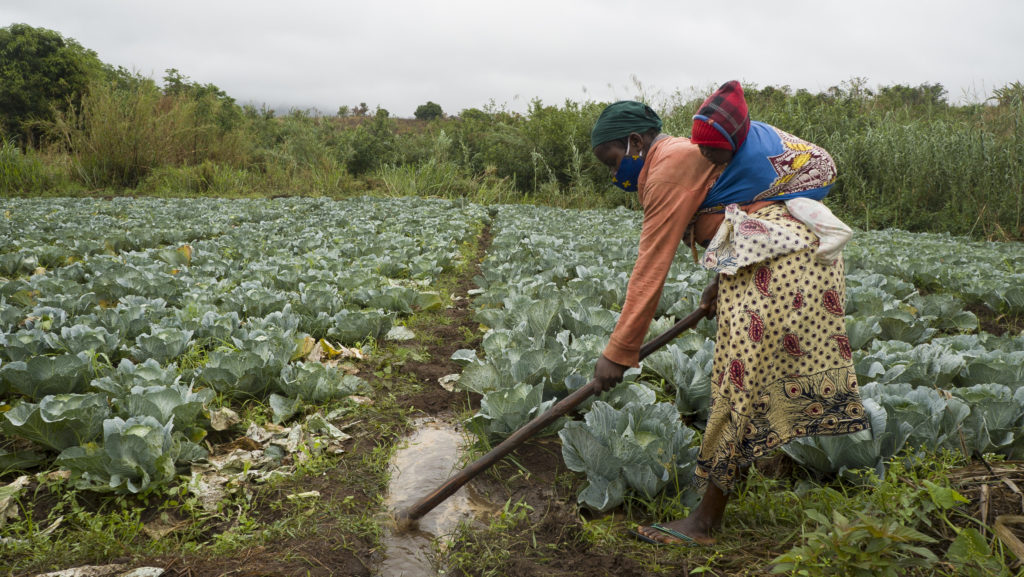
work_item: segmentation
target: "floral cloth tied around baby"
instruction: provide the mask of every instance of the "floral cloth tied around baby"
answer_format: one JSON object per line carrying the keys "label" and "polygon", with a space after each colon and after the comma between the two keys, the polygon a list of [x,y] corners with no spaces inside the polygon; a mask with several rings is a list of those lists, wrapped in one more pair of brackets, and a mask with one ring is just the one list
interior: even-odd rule
{"label": "floral cloth tied around baby", "polygon": [[[751,264],[767,261],[774,257],[805,249],[810,246],[805,239],[788,230],[783,224],[769,219],[749,215],[736,204],[731,204],[726,207],[723,221],[706,251],[701,264],[706,268],[722,274],[733,275],[740,269]],[[783,208],[781,218],[793,218]],[[767,209],[759,212],[778,213],[774,210]]]}

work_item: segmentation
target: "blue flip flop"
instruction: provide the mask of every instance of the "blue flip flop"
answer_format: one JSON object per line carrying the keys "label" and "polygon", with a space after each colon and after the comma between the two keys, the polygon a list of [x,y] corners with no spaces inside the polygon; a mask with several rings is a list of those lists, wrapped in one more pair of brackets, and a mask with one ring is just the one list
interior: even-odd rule
{"label": "blue flip flop", "polygon": [[636,530],[629,530],[629,533],[637,539],[643,542],[661,546],[689,546],[694,545],[699,546],[703,545],[689,536],[668,527],[656,523],[646,526],[656,530],[680,540],[680,542],[667,543],[655,540],[650,538]]}
{"label": "blue flip flop", "polygon": [[654,545],[664,545],[664,543],[657,541],[646,536],[639,532],[640,531],[629,529],[631,530],[626,531],[634,538],[642,542]]}

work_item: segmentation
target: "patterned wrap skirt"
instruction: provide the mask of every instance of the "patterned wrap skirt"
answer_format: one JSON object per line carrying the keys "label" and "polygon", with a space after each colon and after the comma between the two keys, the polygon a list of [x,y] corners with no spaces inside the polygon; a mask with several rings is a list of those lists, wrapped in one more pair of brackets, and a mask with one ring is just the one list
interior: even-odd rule
{"label": "patterned wrap skirt", "polygon": [[723,257],[741,256],[748,263],[731,274],[719,275],[718,324],[711,384],[711,410],[698,457],[695,480],[699,488],[711,482],[729,494],[741,467],[796,438],[813,435],[837,435],[860,431],[870,427],[858,390],[844,318],[845,276],[842,258],[829,266],[815,261],[817,238],[804,224],[792,217],[781,202],[761,209],[749,217],[741,213],[733,232],[740,242],[719,244]]}

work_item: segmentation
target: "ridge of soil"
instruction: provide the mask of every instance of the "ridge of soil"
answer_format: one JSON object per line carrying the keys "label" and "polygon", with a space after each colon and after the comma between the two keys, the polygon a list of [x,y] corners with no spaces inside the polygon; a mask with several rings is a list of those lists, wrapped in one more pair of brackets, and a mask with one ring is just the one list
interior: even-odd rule
{"label": "ridge of soil", "polygon": [[[451,323],[428,327],[428,334],[421,338],[428,356],[426,361],[406,360],[402,366],[403,371],[415,377],[421,385],[421,390],[415,393],[398,395],[396,399],[397,405],[410,407],[429,416],[452,415],[465,407],[467,394],[446,390],[439,385],[439,379],[448,375],[461,373],[461,367],[450,358],[457,349],[478,347],[482,338],[477,329],[467,292],[474,287],[473,280],[474,272],[459,279],[455,295],[455,305],[443,313]],[[466,341],[466,332],[477,333],[476,338]],[[472,403],[478,404],[479,396],[471,399]],[[484,239],[489,246],[489,236]]]}

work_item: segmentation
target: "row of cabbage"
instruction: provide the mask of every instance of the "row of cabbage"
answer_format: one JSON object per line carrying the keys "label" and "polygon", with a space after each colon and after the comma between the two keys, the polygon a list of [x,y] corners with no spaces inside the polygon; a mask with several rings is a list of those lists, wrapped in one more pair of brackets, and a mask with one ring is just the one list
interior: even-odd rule
{"label": "row of cabbage", "polygon": [[9,278],[30,274],[41,267],[47,269],[63,266],[93,254],[110,254],[183,244],[187,242],[220,235],[241,223],[267,220],[269,215],[260,210],[236,210],[237,203],[227,200],[205,200],[200,203],[153,199],[142,202],[129,198],[114,198],[110,200],[83,198],[43,201],[36,199],[8,199],[4,201],[3,218],[0,222],[0,277]]}
{"label": "row of cabbage", "polygon": [[[1024,336],[996,336],[978,331],[978,317],[965,310],[961,292],[920,292],[911,281],[887,268],[878,271],[856,257],[848,268],[847,323],[864,400],[876,434],[797,440],[784,449],[805,466],[823,473],[843,473],[868,467],[879,471],[888,457],[920,448],[960,450],[970,455],[992,452],[1024,458],[1024,441],[1019,434],[1024,418]],[[493,442],[505,436],[586,382],[616,320],[635,256],[640,216],[628,211],[572,211],[514,206],[501,208],[493,222],[494,241],[478,280],[477,317],[488,329],[478,351],[459,351],[454,357],[464,364],[461,386],[483,395],[479,412],[470,420],[470,429]],[[586,473],[588,482],[578,498],[588,506],[602,511],[618,505],[629,493],[651,498],[671,482],[686,486],[694,464],[696,430],[703,426],[708,413],[715,322],[707,321],[651,356],[617,388],[584,406],[584,420],[555,423],[550,432],[559,431],[566,463],[571,469]],[[672,268],[649,337],[661,332],[694,308],[710,277],[682,249]],[[859,247],[883,244],[892,232],[858,234]],[[989,277],[973,268],[971,273],[982,282],[995,283],[1005,280],[1004,271],[994,269]],[[908,252],[927,262],[950,257],[933,252]]]}
{"label": "row of cabbage", "polygon": [[[459,351],[454,358],[466,364],[459,382],[463,388],[482,394],[480,411],[469,421],[470,430],[493,441],[507,435],[575,389],[584,386],[617,318],[637,249],[638,214],[628,211],[569,211],[519,206],[501,207],[492,223],[493,242],[476,281],[479,293],[474,302],[480,322],[488,328],[478,351]],[[694,415],[705,401],[688,396],[681,385],[677,390],[678,403],[658,401],[655,388],[637,380],[635,372],[618,388],[581,406],[585,420],[554,423],[550,432],[560,431],[566,463],[572,469],[587,472],[588,482],[579,499],[593,508],[606,509],[618,505],[629,490],[653,496],[675,477],[692,471],[694,430],[683,424],[677,404]],[[687,263],[688,254],[678,257],[669,274],[651,334],[658,333],[695,308],[709,277],[704,271]],[[706,321],[675,344],[704,352],[684,359],[698,383],[704,362],[709,362],[715,325]],[[648,358],[650,363],[676,349],[668,349]]]}
{"label": "row of cabbage", "polygon": [[[0,470],[22,468],[51,460],[72,472],[79,485],[96,489],[136,492],[173,478],[176,468],[206,455],[200,443],[210,428],[210,408],[255,399],[268,401],[283,417],[297,400],[319,402],[353,394],[366,386],[360,378],[306,358],[315,342],[328,349],[383,338],[402,315],[443,303],[432,286],[442,272],[459,264],[461,245],[477,235],[488,215],[484,210],[443,201],[360,199],[343,203],[311,199],[228,201],[204,199],[138,201],[125,206],[137,215],[149,213],[163,228],[184,231],[169,247],[158,243],[136,250],[83,252],[52,267],[6,278],[0,288],[0,397],[5,409],[0,425],[7,438],[0,450]],[[10,220],[24,223],[44,220],[60,205],[67,214],[84,213],[82,200],[4,201]],[[92,238],[87,218],[60,230],[68,237]],[[18,230],[7,229],[6,246],[17,244]],[[147,229],[125,231],[143,239]]]}
{"label": "row of cabbage", "polygon": [[852,267],[884,274],[906,281],[929,293],[939,292],[957,295],[969,304],[983,306],[992,311],[1019,317],[1024,314],[1024,243],[974,241],[945,234],[924,233],[920,234],[897,230],[886,230],[856,235],[845,251],[847,263]]}

